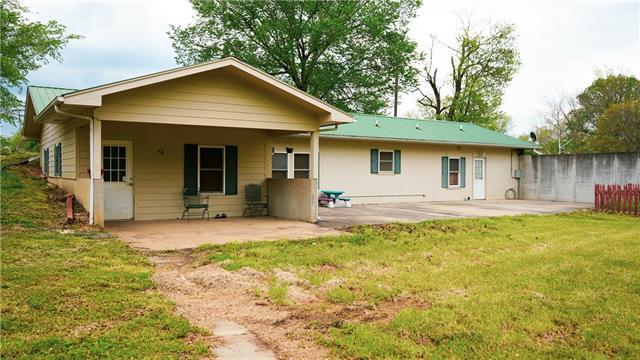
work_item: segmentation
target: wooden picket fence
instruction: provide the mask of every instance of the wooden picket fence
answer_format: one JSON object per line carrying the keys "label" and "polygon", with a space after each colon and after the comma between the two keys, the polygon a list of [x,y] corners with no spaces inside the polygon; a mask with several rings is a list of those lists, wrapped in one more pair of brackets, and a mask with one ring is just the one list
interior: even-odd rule
{"label": "wooden picket fence", "polygon": [[595,211],[605,211],[627,213],[636,215],[640,215],[640,184],[613,185],[595,184]]}

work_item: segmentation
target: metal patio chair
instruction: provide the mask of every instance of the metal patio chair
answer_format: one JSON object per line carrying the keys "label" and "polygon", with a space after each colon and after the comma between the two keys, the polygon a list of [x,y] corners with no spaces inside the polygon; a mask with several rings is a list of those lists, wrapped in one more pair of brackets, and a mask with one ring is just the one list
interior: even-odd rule
{"label": "metal patio chair", "polygon": [[268,204],[262,200],[262,192],[261,194],[262,187],[258,184],[249,184],[245,186],[245,201],[247,206],[243,212],[243,216],[266,216],[268,213]]}
{"label": "metal patio chair", "polygon": [[208,222],[210,218],[209,213],[209,196],[205,196],[201,195],[199,189],[195,189],[185,188],[183,191],[184,209],[182,215],[182,221],[186,215],[188,223],[190,219],[190,209],[202,209],[201,219],[204,219],[206,213],[207,218]]}

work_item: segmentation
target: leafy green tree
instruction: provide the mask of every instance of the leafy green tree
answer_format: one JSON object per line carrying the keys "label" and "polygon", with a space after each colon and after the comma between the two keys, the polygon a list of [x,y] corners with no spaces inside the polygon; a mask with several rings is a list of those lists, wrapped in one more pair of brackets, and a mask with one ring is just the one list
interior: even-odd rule
{"label": "leafy green tree", "polygon": [[173,26],[169,34],[176,52],[176,60],[182,64],[192,64],[228,56],[233,56],[290,83],[296,87],[345,110],[378,113],[389,107],[389,102],[395,91],[402,91],[415,77],[411,65],[418,56],[415,51],[416,45],[407,35],[407,26],[420,4],[420,0],[289,1],[190,0],[197,15],[195,23],[186,27]]}
{"label": "leafy green tree", "polygon": [[425,69],[425,80],[428,86],[419,103],[432,109],[437,118],[455,121],[469,122],[500,131],[505,131],[508,124],[508,117],[499,109],[505,89],[513,77],[520,65],[519,52],[516,47],[515,27],[510,24],[500,24],[489,25],[487,29],[478,31],[474,30],[468,22],[462,27],[455,46],[447,46],[452,53],[450,60],[451,70],[449,84],[451,88],[449,93],[442,93],[443,84],[438,83],[437,75],[438,69],[430,63]]}
{"label": "leafy green tree", "polygon": [[640,151],[640,100],[635,100],[617,104],[610,105],[604,113],[597,118],[597,130],[590,139],[590,148],[597,152],[636,152]]}
{"label": "leafy green tree", "polygon": [[633,76],[629,76],[620,74],[610,74],[606,75],[601,75],[588,87],[579,94],[577,96],[578,107],[572,113],[568,125],[572,142],[568,149],[573,152],[586,152],[594,150],[590,148],[590,138],[597,133],[599,122],[599,118],[613,105],[635,100],[640,100],[640,81]]}
{"label": "leafy green tree", "polygon": [[11,90],[21,90],[26,85],[28,73],[39,68],[51,59],[61,60],[60,51],[70,40],[80,38],[76,35],[67,34],[65,26],[53,20],[44,23],[35,21],[29,21],[25,16],[27,9],[15,0],[3,0],[0,5],[0,51],[1,55],[0,66],[0,120],[14,125],[18,122],[15,110],[22,107],[22,103]]}
{"label": "leafy green tree", "polygon": [[10,136],[6,136],[0,135],[0,151],[2,155],[17,153],[32,152],[39,152],[39,145],[37,141],[29,140],[23,140],[20,131]]}

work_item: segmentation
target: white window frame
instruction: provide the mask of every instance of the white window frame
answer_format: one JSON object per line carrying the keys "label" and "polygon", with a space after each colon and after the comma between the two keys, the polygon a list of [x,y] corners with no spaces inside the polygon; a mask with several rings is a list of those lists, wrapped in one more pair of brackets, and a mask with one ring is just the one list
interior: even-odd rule
{"label": "white window frame", "polygon": [[[310,166],[311,159],[310,158],[310,153],[308,152],[293,152],[290,157],[291,161],[290,160],[291,165],[290,169],[289,178],[295,178],[295,171],[307,171],[309,175],[307,178],[310,178],[311,171]],[[295,166],[295,154],[308,155],[308,161],[307,168],[305,169],[296,169]]]}
{"label": "white window frame", "polygon": [[[381,174],[394,174],[395,164],[395,151],[393,150],[378,150],[378,173]],[[391,159],[392,157],[391,164],[391,170],[382,170],[380,165],[381,165],[382,160],[381,159],[381,154],[384,152],[388,152],[392,154]],[[385,160],[386,163],[389,160]]]}
{"label": "white window frame", "polygon": [[[210,191],[202,192],[202,194],[219,195],[224,195],[226,192],[225,183],[226,175],[225,171],[226,167],[226,154],[224,146],[202,145],[198,145],[197,167],[198,171],[198,189],[200,189],[200,173],[201,167],[200,169],[201,160],[200,162],[201,152],[201,148],[215,148],[222,149],[222,191],[218,192]],[[211,170],[218,170],[216,169],[208,169]]]}
{"label": "white window frame", "polygon": [[[448,167],[447,165],[448,170],[447,177],[447,181],[448,187],[453,188],[459,188],[460,186],[460,168],[461,164],[460,157],[449,157],[448,160]],[[457,173],[458,175],[458,183],[456,184],[451,184],[450,181],[450,174],[452,173]],[[454,160],[458,160],[458,171],[451,171],[451,162],[452,158]]]}
{"label": "white window frame", "polygon": [[286,160],[287,168],[285,169],[274,169],[273,166],[273,161],[272,159],[271,169],[272,172],[271,175],[273,179],[273,171],[287,172],[285,178],[289,178],[289,173],[291,168],[290,164],[290,160],[287,152],[280,152],[276,151],[272,153],[272,157],[273,159],[273,155],[278,154],[282,154],[286,155]]}
{"label": "white window frame", "polygon": [[[290,153],[278,151],[273,151],[272,156],[276,154],[283,154],[287,156],[287,160],[286,179],[295,179],[295,171],[307,171],[309,174],[309,179],[311,175],[311,170],[310,166],[311,164],[310,152],[292,152]],[[295,154],[308,155],[309,160],[307,169],[295,169]],[[272,168],[271,166],[272,175],[273,177],[273,171],[285,171],[285,169],[274,169],[272,161]]]}

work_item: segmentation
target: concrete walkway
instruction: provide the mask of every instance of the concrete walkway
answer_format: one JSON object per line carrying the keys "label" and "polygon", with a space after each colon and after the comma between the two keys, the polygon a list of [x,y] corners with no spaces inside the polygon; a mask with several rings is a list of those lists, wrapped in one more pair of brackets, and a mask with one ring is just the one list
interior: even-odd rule
{"label": "concrete walkway", "polygon": [[258,341],[255,336],[247,330],[244,326],[232,321],[224,320],[217,323],[215,327],[214,334],[224,340],[225,344],[215,349],[214,352],[218,359],[223,360],[239,360],[244,359],[267,360],[276,360],[275,355],[269,350],[261,348],[258,344]]}
{"label": "concrete walkway", "polygon": [[477,200],[473,201],[400,203],[373,205],[355,205],[350,208],[343,207],[329,208],[321,208],[319,225],[338,229],[357,224],[374,224],[396,222],[416,222],[433,219],[442,219],[472,217],[487,217],[509,215],[532,214],[552,214],[590,208],[593,204],[543,201],[515,200]]}

